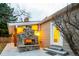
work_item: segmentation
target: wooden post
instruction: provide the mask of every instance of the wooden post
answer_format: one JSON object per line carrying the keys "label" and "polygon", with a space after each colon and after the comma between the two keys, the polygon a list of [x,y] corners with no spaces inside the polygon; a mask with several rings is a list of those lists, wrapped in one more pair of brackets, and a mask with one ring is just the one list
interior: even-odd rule
{"label": "wooden post", "polygon": [[14,41],[14,46],[17,46],[17,36],[16,38],[17,32],[15,27],[14,29],[14,35],[13,33]]}

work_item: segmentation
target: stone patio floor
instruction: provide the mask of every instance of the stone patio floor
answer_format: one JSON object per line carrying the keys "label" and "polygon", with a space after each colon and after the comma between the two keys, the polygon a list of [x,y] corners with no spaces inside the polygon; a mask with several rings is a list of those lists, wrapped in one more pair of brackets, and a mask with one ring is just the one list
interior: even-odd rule
{"label": "stone patio floor", "polygon": [[48,54],[43,51],[42,49],[30,51],[20,52],[18,51],[17,47],[15,47],[14,48],[13,43],[8,43],[4,49],[1,54],[1,56],[52,56]]}

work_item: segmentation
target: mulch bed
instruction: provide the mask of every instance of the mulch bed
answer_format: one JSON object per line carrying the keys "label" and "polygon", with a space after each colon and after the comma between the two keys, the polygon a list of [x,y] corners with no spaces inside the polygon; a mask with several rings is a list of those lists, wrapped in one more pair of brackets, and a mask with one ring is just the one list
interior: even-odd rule
{"label": "mulch bed", "polygon": [[11,42],[10,41],[10,38],[8,37],[0,37],[0,55],[1,53],[5,47],[7,43]]}

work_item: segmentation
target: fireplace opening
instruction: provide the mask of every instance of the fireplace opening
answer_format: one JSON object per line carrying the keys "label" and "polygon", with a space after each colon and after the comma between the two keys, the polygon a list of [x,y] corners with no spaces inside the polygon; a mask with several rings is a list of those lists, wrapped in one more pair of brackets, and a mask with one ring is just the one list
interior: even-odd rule
{"label": "fireplace opening", "polygon": [[35,42],[35,39],[31,39],[27,38],[25,39],[24,40],[24,45],[30,45],[39,44]]}
{"label": "fireplace opening", "polygon": [[25,39],[24,40],[24,45],[31,45],[32,43],[32,39],[27,38]]}

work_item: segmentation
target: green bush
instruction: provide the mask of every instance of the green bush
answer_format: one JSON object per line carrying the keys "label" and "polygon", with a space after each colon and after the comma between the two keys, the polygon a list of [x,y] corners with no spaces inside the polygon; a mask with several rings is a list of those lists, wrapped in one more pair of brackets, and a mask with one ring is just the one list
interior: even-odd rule
{"label": "green bush", "polygon": [[13,12],[14,9],[9,6],[7,5],[9,4],[4,3],[0,3],[0,36],[3,37],[1,36],[5,37],[3,36],[9,36],[7,25],[7,22],[14,21],[17,19],[14,19]]}

